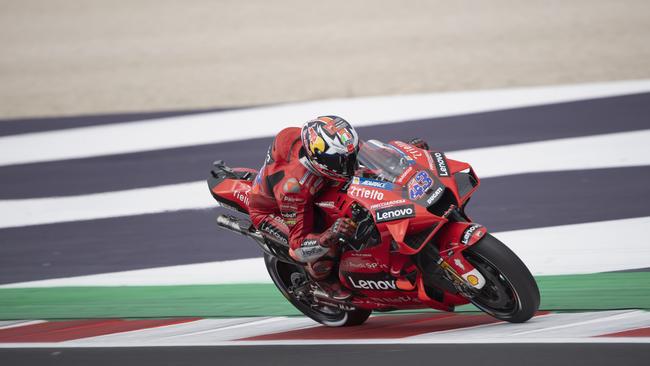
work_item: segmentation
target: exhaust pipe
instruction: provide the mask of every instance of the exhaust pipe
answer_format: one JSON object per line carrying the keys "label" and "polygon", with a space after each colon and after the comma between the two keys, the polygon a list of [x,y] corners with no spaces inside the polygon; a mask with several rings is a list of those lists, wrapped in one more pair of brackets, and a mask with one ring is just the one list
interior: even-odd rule
{"label": "exhaust pipe", "polygon": [[219,215],[216,220],[218,226],[242,235],[250,237],[257,240],[263,240],[263,236],[256,231],[251,231],[252,223],[246,220],[240,220],[234,216],[224,215]]}
{"label": "exhaust pipe", "polygon": [[289,255],[289,248],[286,243],[282,243],[272,238],[265,238],[260,232],[255,229],[250,221],[243,219],[241,220],[233,216],[223,214],[218,216],[216,220],[217,225],[228,230],[254,239],[261,249],[266,253],[286,263],[296,264],[295,260]]}

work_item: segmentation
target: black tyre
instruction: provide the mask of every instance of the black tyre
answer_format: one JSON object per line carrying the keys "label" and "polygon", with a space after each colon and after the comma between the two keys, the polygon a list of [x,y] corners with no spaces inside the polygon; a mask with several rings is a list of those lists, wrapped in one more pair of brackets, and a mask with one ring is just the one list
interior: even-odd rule
{"label": "black tyre", "polygon": [[299,299],[289,292],[291,285],[291,274],[297,272],[306,276],[305,270],[300,266],[280,261],[275,257],[265,254],[265,263],[270,276],[275,285],[289,302],[306,316],[318,322],[331,327],[353,326],[363,324],[371,314],[371,310],[359,309],[349,311],[345,311],[341,309],[327,306],[315,306],[309,301]]}
{"label": "black tyre", "polygon": [[480,309],[498,319],[514,323],[519,323],[527,321],[537,312],[540,302],[540,295],[536,281],[524,263],[505,245],[490,234],[486,234],[478,243],[464,251],[465,258],[480,271],[487,281],[485,285],[475,297],[471,299],[472,303]]}

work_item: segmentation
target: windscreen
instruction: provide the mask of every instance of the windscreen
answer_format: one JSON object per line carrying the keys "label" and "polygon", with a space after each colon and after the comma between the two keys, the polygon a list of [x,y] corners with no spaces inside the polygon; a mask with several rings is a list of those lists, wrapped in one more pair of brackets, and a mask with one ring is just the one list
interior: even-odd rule
{"label": "windscreen", "polygon": [[394,182],[404,171],[407,168],[414,163],[410,157],[393,146],[377,140],[362,141],[358,156],[358,161],[363,171],[364,178],[365,177],[391,182]]}

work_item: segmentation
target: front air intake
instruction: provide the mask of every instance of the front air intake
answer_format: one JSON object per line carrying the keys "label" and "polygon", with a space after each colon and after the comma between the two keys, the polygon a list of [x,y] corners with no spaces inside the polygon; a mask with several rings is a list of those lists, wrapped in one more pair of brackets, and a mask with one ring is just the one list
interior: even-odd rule
{"label": "front air intake", "polygon": [[451,190],[446,187],[441,197],[435,202],[431,205],[427,207],[427,211],[437,216],[443,216],[445,212],[449,210],[452,205],[458,206],[458,202],[457,202],[456,198]]}

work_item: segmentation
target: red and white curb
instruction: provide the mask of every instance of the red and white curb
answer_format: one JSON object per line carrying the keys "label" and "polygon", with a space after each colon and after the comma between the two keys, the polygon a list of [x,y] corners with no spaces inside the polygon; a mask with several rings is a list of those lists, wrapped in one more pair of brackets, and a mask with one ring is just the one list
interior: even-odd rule
{"label": "red and white curb", "polygon": [[132,320],[112,319],[96,320],[0,322],[0,348],[35,347],[121,347],[154,346],[315,344],[433,343],[650,343],[650,312],[639,310],[619,310],[613,311],[571,313],[541,313],[526,323],[512,324],[498,321],[484,314],[427,313],[374,316],[363,326],[344,328],[331,328],[320,325],[305,317],[283,317],[200,319],[193,318]]}

